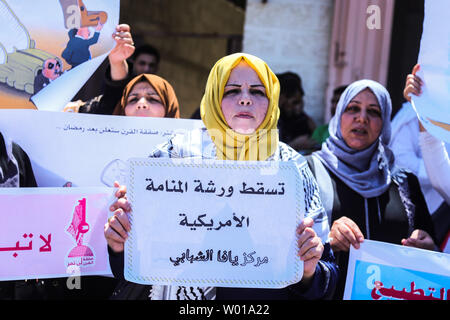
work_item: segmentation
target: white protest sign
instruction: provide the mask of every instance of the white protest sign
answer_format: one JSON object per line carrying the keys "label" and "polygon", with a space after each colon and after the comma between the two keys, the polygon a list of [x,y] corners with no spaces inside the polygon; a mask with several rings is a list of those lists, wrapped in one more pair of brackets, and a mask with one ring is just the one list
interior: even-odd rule
{"label": "white protest sign", "polygon": [[358,250],[351,247],[344,295],[344,299],[351,300],[450,300],[450,255],[444,253],[391,244],[387,243],[368,240],[364,241]]}
{"label": "white protest sign", "polygon": [[450,20],[447,15],[450,11],[450,2],[446,0],[425,0],[425,14],[418,63],[422,66],[418,74],[425,82],[421,96],[417,97],[412,94],[412,104],[416,111],[421,122],[426,129],[431,134],[443,141],[450,143],[450,37]]}
{"label": "white protest sign", "polygon": [[112,186],[115,179],[123,183],[126,176],[126,159],[134,157],[148,157],[158,144],[166,142],[173,133],[200,128],[204,125],[200,120],[115,116],[28,110],[0,110],[0,130],[23,148],[28,155],[32,163],[34,173],[39,187],[63,187],[68,181],[74,186]]}
{"label": "white protest sign", "polygon": [[248,162],[189,159],[130,159],[129,164],[130,172],[127,197],[134,207],[130,215],[131,231],[125,245],[125,278],[129,281],[144,284],[235,287],[280,288],[299,282],[303,273],[303,265],[297,254],[298,250],[296,229],[304,217],[304,185],[296,165],[292,162]]}

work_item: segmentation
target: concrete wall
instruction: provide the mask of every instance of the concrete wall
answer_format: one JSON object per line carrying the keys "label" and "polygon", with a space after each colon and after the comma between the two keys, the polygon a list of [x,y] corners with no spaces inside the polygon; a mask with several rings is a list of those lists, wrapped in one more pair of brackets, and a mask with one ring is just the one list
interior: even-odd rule
{"label": "concrete wall", "polygon": [[[180,104],[182,117],[187,118],[198,108],[204,91],[207,77],[211,68],[217,60],[227,54],[227,38],[220,35],[236,34],[242,36],[245,14],[244,10],[224,0],[126,0],[121,2],[121,23],[128,23],[132,28],[133,36],[137,45],[145,42],[154,45],[161,53],[161,62],[159,74],[172,84],[177,94]],[[218,37],[205,37],[205,34],[211,34],[216,33]]]}
{"label": "concrete wall", "polygon": [[265,4],[260,0],[248,0],[247,5],[244,29],[243,51],[256,55],[265,60],[275,73],[290,71],[298,73],[302,78],[305,91],[305,110],[318,124],[323,122],[325,106],[325,95],[328,78],[328,60],[333,14],[333,0],[268,0]]}

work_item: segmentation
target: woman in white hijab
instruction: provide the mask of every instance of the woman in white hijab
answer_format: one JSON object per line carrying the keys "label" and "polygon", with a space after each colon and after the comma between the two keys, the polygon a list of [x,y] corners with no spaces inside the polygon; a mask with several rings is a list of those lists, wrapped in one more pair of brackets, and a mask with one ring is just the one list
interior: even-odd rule
{"label": "woman in white hijab", "polygon": [[331,228],[330,235],[330,243],[337,257],[342,275],[335,298],[341,298],[345,281],[350,245],[357,249],[365,239],[369,239],[435,250],[433,225],[422,193],[417,178],[407,171],[394,167],[394,155],[388,147],[391,135],[391,101],[388,91],[379,83],[369,80],[360,80],[349,85],[340,98],[335,115],[330,122],[329,130],[330,136],[323,145],[321,150],[313,154],[308,161],[314,172],[321,192],[321,197],[328,214]]}

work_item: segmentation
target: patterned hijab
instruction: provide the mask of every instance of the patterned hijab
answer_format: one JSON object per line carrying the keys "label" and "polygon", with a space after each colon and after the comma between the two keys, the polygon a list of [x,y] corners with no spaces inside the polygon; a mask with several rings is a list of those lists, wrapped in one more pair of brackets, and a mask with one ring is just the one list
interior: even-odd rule
{"label": "patterned hijab", "polygon": [[125,88],[123,92],[122,98],[116,107],[113,113],[115,115],[125,115],[125,106],[127,105],[127,101],[128,97],[132,90],[135,84],[144,81],[148,82],[155,90],[160,97],[164,106],[166,111],[165,116],[167,118],[180,118],[179,106],[177,98],[174,90],[170,83],[164,79],[156,75],[152,74],[142,74],[137,76],[130,81]]}
{"label": "patterned hijab", "polygon": [[[391,120],[390,122],[392,108],[390,96],[387,90],[380,83],[370,80],[360,80],[349,85],[342,95],[338,103],[335,116],[331,120],[329,126],[330,137],[324,143],[321,150],[314,153],[331,172],[332,172],[348,186],[365,198],[369,198],[376,197],[382,194],[389,188],[391,181],[391,175],[394,165],[394,156],[392,152],[388,147],[391,136]],[[343,113],[350,102],[356,95],[367,88],[371,90],[376,97],[381,109],[381,115],[383,124],[379,138],[370,146],[363,150],[356,150],[349,147],[345,142],[341,133],[341,118]]]}
{"label": "patterned hijab", "polygon": [[18,164],[16,159],[13,154],[13,150],[12,141],[8,139],[0,132],[0,188],[19,187],[20,181]]}
{"label": "patterned hijab", "polygon": [[[236,53],[224,57],[217,62],[212,68],[208,78],[204,95],[202,99],[200,109],[201,117],[216,147],[217,153],[217,158],[223,160],[241,160],[263,161],[270,157],[277,149],[279,140],[277,126],[279,115],[278,101],[279,97],[280,87],[278,80],[276,76],[264,61],[257,57],[248,54],[240,53]],[[269,104],[265,119],[253,134],[246,135],[233,131],[227,123],[221,109],[221,104],[225,86],[232,70],[243,60],[255,70],[265,88],[267,96],[269,100]]]}

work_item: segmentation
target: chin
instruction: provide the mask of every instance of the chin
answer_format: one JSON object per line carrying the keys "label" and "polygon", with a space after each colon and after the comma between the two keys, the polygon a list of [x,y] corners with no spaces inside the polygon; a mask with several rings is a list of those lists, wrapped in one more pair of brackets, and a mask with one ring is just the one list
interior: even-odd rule
{"label": "chin", "polygon": [[249,135],[254,133],[255,131],[255,129],[253,128],[235,128],[237,129],[232,129],[236,132],[240,134]]}
{"label": "chin", "polygon": [[357,143],[350,145],[351,148],[355,150],[360,151],[367,149],[371,144],[366,144]]}
{"label": "chin", "polygon": [[375,141],[376,140],[373,140],[369,137],[366,138],[368,139],[360,139],[354,138],[346,139],[344,138],[345,143],[351,148],[355,150],[360,151],[364,150],[370,147]]}
{"label": "chin", "polygon": [[248,135],[253,134],[256,130],[256,125],[255,121],[247,119],[238,119],[237,121],[235,120],[232,124],[231,129],[236,132],[240,134]]}

